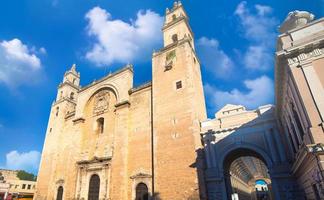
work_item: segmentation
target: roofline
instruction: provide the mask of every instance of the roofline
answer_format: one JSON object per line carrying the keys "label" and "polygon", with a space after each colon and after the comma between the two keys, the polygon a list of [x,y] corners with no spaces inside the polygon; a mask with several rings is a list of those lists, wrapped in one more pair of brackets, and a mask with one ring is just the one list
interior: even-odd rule
{"label": "roofline", "polygon": [[131,88],[128,93],[131,95],[132,94],[136,92],[140,91],[144,89],[149,88],[152,86],[152,81],[149,81],[149,82],[142,84],[134,88]]}
{"label": "roofline", "polygon": [[113,73],[106,76],[104,76],[104,77],[89,84],[83,87],[78,91],[79,93],[95,85],[115,76],[125,71],[131,71],[129,72],[134,73],[133,68],[134,67],[130,64],[128,64],[126,65],[122,68],[118,70]]}

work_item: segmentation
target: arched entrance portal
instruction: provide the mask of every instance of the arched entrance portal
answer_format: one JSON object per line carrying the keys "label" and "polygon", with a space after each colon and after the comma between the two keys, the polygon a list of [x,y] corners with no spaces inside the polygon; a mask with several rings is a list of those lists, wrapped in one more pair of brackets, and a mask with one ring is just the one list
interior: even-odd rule
{"label": "arched entrance portal", "polygon": [[100,183],[100,179],[98,175],[95,174],[91,176],[89,186],[88,200],[99,200]]}
{"label": "arched entrance portal", "polygon": [[147,185],[143,183],[139,183],[136,187],[136,200],[148,200],[148,189]]}
{"label": "arched entrance portal", "polygon": [[[226,191],[227,195],[227,199],[232,200],[272,200],[273,198],[271,188],[271,180],[268,167],[266,161],[261,155],[254,151],[249,149],[240,148],[232,151],[225,157],[224,164],[224,174]],[[265,185],[264,187],[260,185],[262,179]]]}
{"label": "arched entrance portal", "polygon": [[62,200],[63,198],[63,187],[61,186],[60,185],[57,192],[57,196],[56,200]]}

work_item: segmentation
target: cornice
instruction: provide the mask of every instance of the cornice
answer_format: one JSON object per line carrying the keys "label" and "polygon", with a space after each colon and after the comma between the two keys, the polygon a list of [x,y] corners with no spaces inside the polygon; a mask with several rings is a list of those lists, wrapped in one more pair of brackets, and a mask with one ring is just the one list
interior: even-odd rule
{"label": "cornice", "polygon": [[291,57],[286,60],[288,60],[288,64],[291,65],[298,63],[299,64],[306,61],[307,60],[315,58],[319,56],[324,55],[324,48],[317,48],[310,51],[303,53],[301,53],[297,56]]}
{"label": "cornice", "polygon": [[61,83],[60,83],[58,87],[58,89],[66,85],[70,86],[76,89],[76,90],[80,90],[80,86],[77,86],[72,83],[68,81],[65,82]]}
{"label": "cornice", "polygon": [[116,109],[121,108],[125,106],[129,107],[130,106],[130,102],[128,100],[124,100],[126,101],[123,101],[119,103],[115,104],[115,107]]}
{"label": "cornice", "polygon": [[145,178],[151,178],[152,176],[153,175],[142,173],[138,173],[132,176],[130,176],[130,179]]}
{"label": "cornice", "polygon": [[109,157],[95,157],[97,156],[93,157],[93,159],[89,160],[82,160],[77,162],[78,165],[83,165],[95,163],[107,162],[111,160],[113,158]]}
{"label": "cornice", "polygon": [[133,94],[134,93],[142,90],[146,88],[148,88],[152,86],[152,82],[151,81],[146,83],[145,83],[137,87],[133,88],[128,91],[129,95]]}
{"label": "cornice", "polygon": [[192,40],[189,38],[184,38],[176,42],[170,44],[162,48],[158,51],[153,53],[153,58],[170,50],[175,47],[179,46],[183,44],[188,43],[192,51],[193,52],[198,63],[200,64],[200,60],[190,41]]}
{"label": "cornice", "polygon": [[66,97],[63,97],[57,101],[54,101],[52,105],[52,107],[62,102],[67,101],[70,103],[74,104],[75,105],[76,105],[76,101]]}
{"label": "cornice", "polygon": [[190,33],[191,33],[192,37],[194,37],[194,34],[191,28],[188,20],[187,17],[183,16],[178,17],[177,19],[172,21],[167,24],[166,24],[162,27],[162,31],[164,31],[175,25],[180,22],[184,20],[184,21],[186,24]]}

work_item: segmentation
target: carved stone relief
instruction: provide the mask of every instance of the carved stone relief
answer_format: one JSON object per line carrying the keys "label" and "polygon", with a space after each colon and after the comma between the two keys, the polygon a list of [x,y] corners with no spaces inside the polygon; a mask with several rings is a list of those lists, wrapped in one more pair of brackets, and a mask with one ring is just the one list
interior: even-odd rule
{"label": "carved stone relief", "polygon": [[107,91],[99,91],[95,96],[95,101],[94,105],[93,112],[94,115],[98,115],[103,113],[107,111],[109,106],[110,96],[109,92]]}

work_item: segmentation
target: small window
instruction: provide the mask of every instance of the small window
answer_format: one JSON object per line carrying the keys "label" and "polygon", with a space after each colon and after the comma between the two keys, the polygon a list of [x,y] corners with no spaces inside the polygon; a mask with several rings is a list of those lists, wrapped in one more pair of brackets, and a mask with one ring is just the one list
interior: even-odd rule
{"label": "small window", "polygon": [[176,15],[174,13],[172,16],[172,20],[175,21],[176,19]]}
{"label": "small window", "polygon": [[177,81],[176,84],[176,89],[181,89],[182,87],[182,82],[181,81]]}
{"label": "small window", "polygon": [[52,132],[52,128],[50,128],[49,132]]}
{"label": "small window", "polygon": [[194,62],[194,64],[196,64],[196,60],[197,59],[193,58]]}
{"label": "small window", "polygon": [[29,190],[31,189],[31,185],[29,184],[27,187],[28,191]]}
{"label": "small window", "polygon": [[15,189],[17,189],[19,186],[20,185],[15,185]]}
{"label": "small window", "polygon": [[103,133],[104,129],[104,118],[100,117],[102,118],[97,119],[97,129],[98,127],[97,131],[98,129],[98,133]]}
{"label": "small window", "polygon": [[60,94],[60,100],[63,96],[63,91],[61,91]]}
{"label": "small window", "polygon": [[23,184],[22,187],[22,189],[25,189],[26,188],[26,184]]}
{"label": "small window", "polygon": [[70,97],[71,100],[74,100],[74,94],[75,93],[71,92]]}
{"label": "small window", "polygon": [[56,116],[58,116],[59,112],[59,107],[57,107],[56,110]]}
{"label": "small window", "polygon": [[73,78],[73,79],[72,83],[75,84],[76,78]]}
{"label": "small window", "polygon": [[172,35],[172,39],[174,43],[178,41],[178,37],[177,34],[173,34],[175,35]]}

